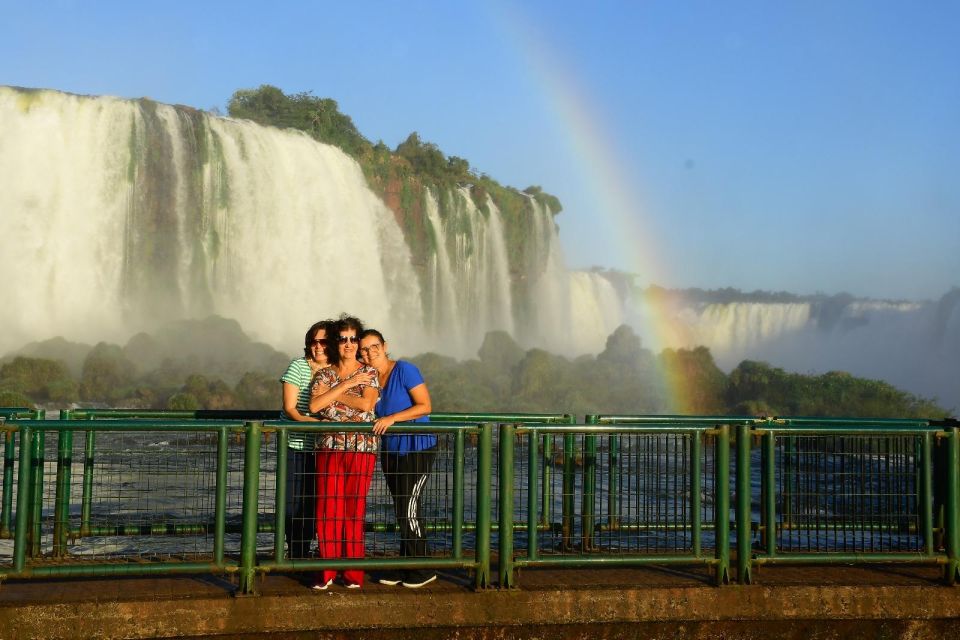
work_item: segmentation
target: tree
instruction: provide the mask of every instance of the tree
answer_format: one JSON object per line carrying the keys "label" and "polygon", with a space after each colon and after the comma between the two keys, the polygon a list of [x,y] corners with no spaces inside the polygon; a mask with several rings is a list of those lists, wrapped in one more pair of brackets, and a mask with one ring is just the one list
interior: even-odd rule
{"label": "tree", "polygon": [[75,399],[77,395],[77,385],[70,374],[65,363],[56,360],[18,356],[0,368],[0,387],[15,391],[40,402],[46,401],[65,402]]}
{"label": "tree", "polygon": [[136,371],[135,365],[125,357],[119,346],[100,342],[90,351],[83,363],[80,385],[80,396],[83,400],[113,403],[129,394],[133,388]]}
{"label": "tree", "polygon": [[309,91],[288,95],[273,85],[262,85],[256,89],[237,90],[228,102],[228,112],[231,117],[248,119],[261,124],[285,128],[294,128],[306,132],[319,141],[337,146],[355,158],[372,152],[372,144],[360,134],[350,117],[340,112],[337,102],[333,99],[315,97]]}

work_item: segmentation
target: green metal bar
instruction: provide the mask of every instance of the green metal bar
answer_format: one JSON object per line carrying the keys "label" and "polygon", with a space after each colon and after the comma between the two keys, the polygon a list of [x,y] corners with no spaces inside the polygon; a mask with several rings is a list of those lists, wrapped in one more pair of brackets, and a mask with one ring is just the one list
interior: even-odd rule
{"label": "green metal bar", "polygon": [[729,584],[730,580],[729,568],[730,562],[730,518],[730,438],[728,425],[721,425],[717,430],[715,441],[715,454],[714,458],[715,470],[714,498],[715,512],[714,522],[715,528],[716,550],[715,554],[718,562],[716,566],[715,580],[717,585]]}
{"label": "green metal bar", "polygon": [[85,449],[83,467],[82,494],[81,509],[81,525],[80,527],[81,535],[89,535],[89,531],[91,527],[93,481],[95,457],[94,458],[95,450],[96,432],[88,429],[85,433]]}
{"label": "green metal bar", "polygon": [[702,553],[702,482],[701,478],[702,470],[702,455],[703,433],[697,432],[691,436],[691,454],[690,475],[691,497],[691,541],[692,551],[695,557],[700,558]]}
{"label": "green metal bar", "polygon": [[278,434],[275,489],[275,516],[274,559],[278,562],[284,560],[284,551],[286,536],[285,531],[286,519],[288,464],[288,453],[289,433],[287,429],[281,429]]}
{"label": "green metal bar", "polygon": [[229,464],[228,459],[229,436],[227,428],[222,428],[218,434],[216,480],[214,550],[214,562],[219,567],[224,566],[224,552],[226,529],[226,520]]}
{"label": "green metal bar", "polygon": [[32,445],[32,467],[33,477],[31,485],[32,491],[30,513],[30,556],[35,558],[41,556],[42,519],[44,458],[46,431],[40,430],[35,433]]}
{"label": "green metal bar", "polygon": [[945,568],[945,581],[952,586],[960,579],[960,430],[954,427],[947,430],[947,481],[945,505],[945,537],[947,557],[947,564]]}
{"label": "green metal bar", "polygon": [[620,466],[620,434],[611,434],[608,439],[608,496],[607,500],[608,508],[608,525],[611,530],[617,530],[620,522],[620,499],[621,495]]}
{"label": "green metal bar", "polygon": [[478,442],[477,496],[476,501],[477,506],[476,555],[477,565],[475,579],[475,589],[482,589],[491,586],[490,576],[491,508],[492,465],[492,437],[493,425],[484,422],[480,427]]}
{"label": "green metal bar", "polygon": [[[783,477],[781,503],[782,518],[781,527],[790,528],[793,523],[793,504],[796,493],[796,485],[797,449],[797,437],[787,436],[783,442],[783,454],[782,461]],[[777,435],[771,432],[771,437]]]}
{"label": "green metal bar", "polygon": [[761,491],[763,503],[762,521],[761,526],[763,533],[766,552],[767,556],[774,556],[776,552],[777,540],[776,486],[775,435],[769,432],[762,435],[762,455],[763,465],[761,481]]}
{"label": "green metal bar", "polygon": [[14,570],[11,574],[0,573],[0,580],[11,578],[56,578],[116,576],[186,574],[211,573],[215,574],[229,572],[231,568],[219,567],[215,564],[202,562],[161,562],[148,564],[132,562],[128,564],[110,563],[32,566],[19,571]]}
{"label": "green metal bar", "polygon": [[630,566],[676,564],[687,564],[718,565],[719,561],[712,558],[695,558],[691,555],[685,554],[652,554],[648,555],[625,555],[613,556],[591,555],[562,556],[546,555],[534,561],[522,558],[518,558],[515,563],[516,567],[549,566],[573,568],[577,567],[598,566]]}
{"label": "green metal bar", "polygon": [[594,530],[597,476],[597,436],[594,434],[584,435],[584,451],[582,485],[583,490],[581,519],[582,529],[582,549],[587,552],[593,548],[593,536]]}
{"label": "green metal bar", "polygon": [[54,515],[53,552],[54,557],[62,558],[66,556],[67,546],[67,535],[69,527],[73,435],[73,431],[65,431],[58,434],[58,447],[57,470]]}
{"label": "green metal bar", "polygon": [[256,593],[256,550],[260,454],[262,422],[250,422],[245,425],[246,438],[245,445],[242,518],[243,530],[241,537],[241,556],[239,574],[239,592],[247,595]]}
{"label": "green metal bar", "polygon": [[266,573],[276,571],[315,571],[323,569],[339,570],[350,569],[374,570],[379,569],[421,569],[425,568],[440,569],[472,569],[477,566],[472,559],[433,558],[379,557],[377,558],[349,559],[305,559],[277,561],[264,561],[258,564],[258,571]]}
{"label": "green metal bar", "polygon": [[453,513],[452,536],[453,558],[460,560],[463,556],[463,538],[465,490],[465,433],[464,429],[458,429],[455,434],[454,441],[453,501],[452,509]]}
{"label": "green metal bar", "polygon": [[[539,509],[538,500],[537,482],[540,474],[539,470],[540,452],[538,447],[540,436],[536,431],[531,431],[528,435],[528,492],[527,519],[528,523],[536,523]],[[536,560],[539,554],[538,526],[527,526],[527,559]]]}
{"label": "green metal bar", "polygon": [[736,458],[736,519],[737,541],[737,578],[739,584],[751,584],[751,489],[750,485],[751,467],[751,440],[750,427],[746,425],[738,425],[736,436],[737,453]]}
{"label": "green metal bar", "polygon": [[902,564],[945,564],[943,556],[928,556],[918,552],[900,552],[842,553],[838,552],[818,553],[785,553],[781,552],[774,557],[759,556],[753,560],[754,564],[761,565],[768,565],[779,564],[784,565],[809,564],[824,565],[835,564],[839,565],[852,564],[891,563]]}
{"label": "green metal bar", "polygon": [[933,454],[932,437],[930,433],[923,433],[920,438],[920,483],[919,508],[922,534],[924,545],[924,551],[926,555],[933,555],[935,551],[935,544],[933,529]]}
{"label": "green metal bar", "polygon": [[30,525],[30,515],[32,495],[31,483],[33,475],[31,468],[33,431],[28,425],[20,428],[19,436],[20,456],[18,474],[14,542],[14,552],[13,569],[15,573],[22,573],[26,565],[26,561],[28,541],[28,529]]}
{"label": "green metal bar", "polygon": [[552,485],[553,453],[554,447],[553,436],[548,434],[542,434],[542,480],[540,502],[542,511],[540,523],[544,526],[549,525],[552,521],[553,506],[552,503]]}
{"label": "green metal bar", "polygon": [[514,550],[513,529],[514,507],[513,503],[514,493],[514,424],[500,424],[499,429],[499,524],[498,538],[499,542],[498,568],[500,588],[511,588],[515,587],[513,571]]}
{"label": "green metal bar", "polygon": [[0,508],[0,538],[8,539],[12,534],[11,523],[13,508],[13,485],[15,458],[15,431],[8,430],[3,433],[4,443],[4,455],[2,508]]}
{"label": "green metal bar", "polygon": [[561,517],[562,529],[562,549],[566,551],[573,548],[572,540],[573,534],[575,502],[574,497],[575,488],[574,439],[574,433],[566,433],[563,440],[562,513]]}

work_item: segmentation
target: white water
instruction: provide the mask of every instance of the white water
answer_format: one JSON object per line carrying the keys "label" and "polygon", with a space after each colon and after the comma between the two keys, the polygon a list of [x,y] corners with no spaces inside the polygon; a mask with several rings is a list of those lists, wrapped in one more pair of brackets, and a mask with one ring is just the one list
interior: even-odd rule
{"label": "white water", "polygon": [[[359,165],[341,151],[295,131],[284,131],[160,104],[0,88],[0,294],[6,306],[0,354],[31,341],[57,336],[88,343],[104,340],[122,344],[133,334],[173,320],[217,314],[237,320],[250,335],[289,353],[297,353],[303,330],[317,319],[348,311],[383,331],[402,354],[428,350],[473,358],[487,330],[504,329],[525,343],[564,352],[597,352],[622,316],[619,301],[604,288],[602,277],[566,271],[551,213],[530,199],[536,241],[529,249],[529,273],[511,274],[501,213],[489,198],[485,213],[478,210],[467,189],[425,194],[425,211],[436,241],[436,251],[426,258],[421,281],[395,216],[367,185]],[[532,299],[516,300],[515,279],[534,282]],[[449,198],[448,206],[437,207],[437,198]]]}
{"label": "white water", "polygon": [[[641,333],[647,344],[670,347],[709,346],[719,367],[729,370],[745,359],[763,360],[790,371],[815,374],[838,369],[862,377],[885,380],[901,388],[926,397],[937,397],[946,408],[960,409],[960,295],[948,294],[937,302],[891,302],[867,300],[829,300],[787,303],[734,301],[722,304],[701,302],[693,298],[677,300],[654,311],[645,300],[639,302],[634,323],[647,329]],[[656,336],[649,335],[650,319],[654,313],[663,315],[667,330]]]}
{"label": "white water", "polygon": [[[26,94],[0,88],[0,237],[2,294],[8,310],[0,348],[16,347],[27,341],[59,335],[76,341],[123,340],[132,333],[172,319],[218,314],[238,319],[253,336],[275,345],[297,346],[305,326],[346,309],[391,333],[404,334],[422,321],[418,285],[401,232],[386,206],[368,189],[358,165],[334,147],[319,144],[304,135],[221,118],[203,117],[198,133],[180,109],[158,104],[153,123],[137,103],[104,98],[91,99],[52,92]],[[166,139],[170,145],[160,165],[167,173],[161,185],[150,187],[143,172],[158,168],[141,160]],[[204,137],[210,150],[218,143],[222,152],[210,154],[198,168],[188,146],[193,134]],[[143,272],[152,252],[176,253],[159,257],[169,270],[160,278]],[[163,244],[156,234],[161,225],[174,234],[174,244]],[[143,206],[142,199],[158,193],[166,198],[160,205]],[[145,131],[159,123],[165,135]]]}

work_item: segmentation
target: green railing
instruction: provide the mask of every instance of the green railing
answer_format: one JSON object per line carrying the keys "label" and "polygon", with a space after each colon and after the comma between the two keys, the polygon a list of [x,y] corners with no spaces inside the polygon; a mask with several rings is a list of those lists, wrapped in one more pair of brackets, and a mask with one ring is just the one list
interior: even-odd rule
{"label": "green railing", "polygon": [[[500,587],[514,586],[516,568],[527,567],[636,566],[654,564],[702,564],[712,567],[717,585],[729,582],[729,517],[714,517],[729,511],[729,426],[655,422],[638,424],[522,425],[501,424],[499,432],[500,520],[499,531]],[[558,480],[542,471],[556,465],[562,470]],[[559,505],[560,521],[551,517]],[[563,452],[561,456],[552,455],[554,448]]]}
{"label": "green railing", "polygon": [[[588,416],[583,425],[567,414],[433,414],[430,424],[395,425],[395,430],[436,434],[439,454],[423,499],[432,551],[428,557],[399,558],[390,496],[381,478],[375,480],[368,501],[366,558],[345,560],[287,559],[284,547],[288,434],[343,431],[344,424],[275,421],[276,411],[192,411],[80,410],[63,412],[60,420],[42,420],[43,413],[20,409],[0,410],[5,446],[0,537],[13,541],[12,552],[0,553],[0,579],[92,575],[198,573],[236,574],[242,592],[255,593],[258,576],[275,571],[314,571],[321,568],[431,568],[472,572],[477,588],[491,586],[491,555],[497,554],[500,587],[515,587],[517,568],[686,564],[708,566],[717,584],[729,583],[731,562],[737,564],[737,582],[748,585],[756,566],[786,564],[916,563],[941,566],[947,584],[960,578],[960,447],[957,421],[702,416]],[[370,425],[350,425],[350,430],[370,430]]]}
{"label": "green railing", "polygon": [[[736,437],[736,519],[739,583],[750,583],[753,566],[780,564],[823,564],[904,563],[942,565],[945,582],[953,585],[959,577],[960,542],[958,480],[958,431],[956,421],[867,420],[806,418],[759,420],[754,426],[738,425]],[[760,499],[759,519],[754,517],[750,501]],[[753,496],[751,485],[758,478],[761,496]]]}

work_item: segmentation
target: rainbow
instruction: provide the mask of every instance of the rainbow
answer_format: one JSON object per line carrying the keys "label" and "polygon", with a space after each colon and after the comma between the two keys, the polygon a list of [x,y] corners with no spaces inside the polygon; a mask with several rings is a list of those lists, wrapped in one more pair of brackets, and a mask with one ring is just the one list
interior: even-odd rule
{"label": "rainbow", "polygon": [[[565,60],[522,13],[519,7],[497,3],[492,13],[495,25],[513,47],[531,77],[532,83],[540,89],[547,111],[552,114],[559,137],[569,146],[572,157],[577,159],[588,190],[597,206],[595,214],[618,230],[614,257],[619,259],[618,263],[628,265],[628,270],[641,275],[649,282],[667,282],[668,263],[651,235],[644,232],[646,213],[641,195],[625,174],[623,168],[626,164],[611,134],[602,124],[603,119],[597,116],[601,111],[590,99],[574,71],[575,66]],[[646,346],[658,352],[668,345],[684,342],[658,299],[647,300],[651,313]],[[676,411],[685,412],[690,405],[691,394],[686,382],[673,376],[664,376],[670,406]]]}

